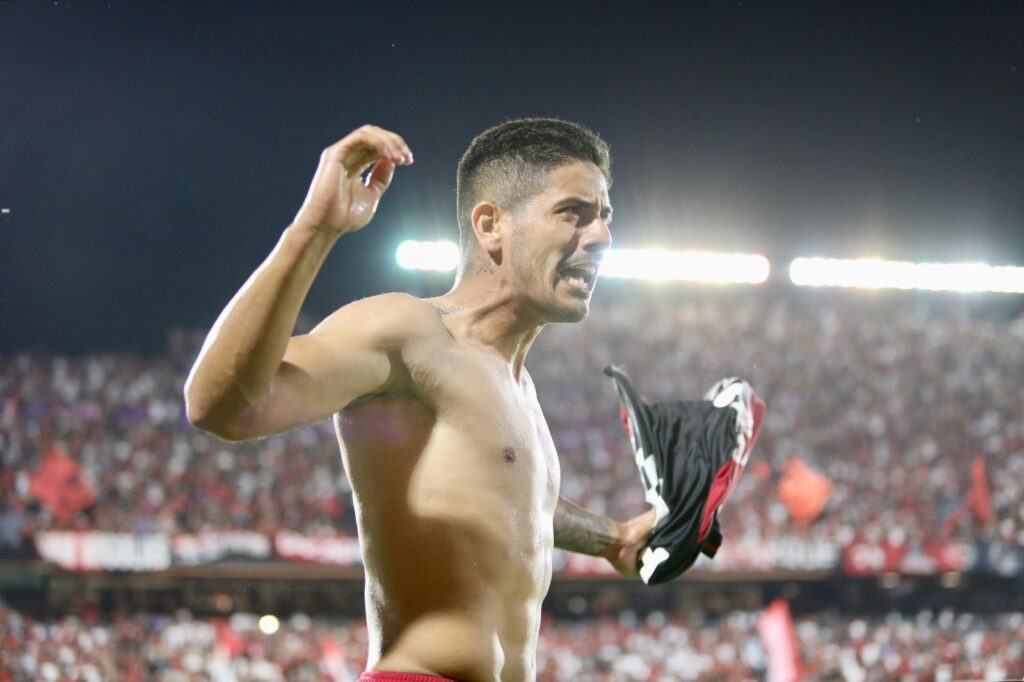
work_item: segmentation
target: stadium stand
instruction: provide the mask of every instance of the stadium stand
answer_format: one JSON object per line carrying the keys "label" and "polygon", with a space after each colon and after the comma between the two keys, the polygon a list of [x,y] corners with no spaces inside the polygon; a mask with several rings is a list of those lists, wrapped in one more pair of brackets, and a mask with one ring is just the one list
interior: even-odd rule
{"label": "stadium stand", "polygon": [[[563,495],[601,513],[624,519],[644,509],[643,493],[618,416],[617,397],[601,369],[614,361],[654,400],[699,396],[720,376],[743,375],[769,403],[769,416],[753,459],[721,518],[726,543],[714,561],[704,559],[678,584],[663,592],[614,578],[603,561],[558,552],[539,653],[540,680],[752,679],[767,676],[769,638],[760,626],[771,597],[789,596],[804,679],[881,680],[995,679],[1024,673],[1024,318],[965,297],[731,290],[689,295],[653,286],[608,287],[581,325],[554,325],[542,334],[528,362],[560,453]],[[70,357],[32,350],[0,359],[0,591],[0,680],[347,680],[365,664],[365,626],[359,617],[359,557],[347,485],[330,422],[253,443],[226,444],[190,428],[183,416],[182,385],[202,335],[175,329],[162,357],[115,353]],[[249,610],[284,614],[276,634],[262,634]],[[162,583],[127,583],[126,574],[161,576]],[[333,594],[313,590],[342,581]]]}
{"label": "stadium stand", "polygon": [[[854,302],[819,296],[780,298],[735,296],[665,305],[665,294],[638,296],[610,295],[582,325],[555,325],[540,338],[529,362],[562,459],[564,495],[595,511],[624,519],[643,508],[642,491],[618,421],[615,397],[600,368],[612,361],[624,366],[653,399],[699,396],[719,376],[742,374],[770,401],[770,417],[752,464],[722,520],[729,550],[786,537],[840,548],[860,543],[872,546],[922,548],[941,543],[983,540],[1024,546],[1024,321],[972,319],[966,306],[907,308],[907,302]],[[167,356],[155,358],[118,354],[66,357],[27,352],[5,359],[0,370],[0,450],[2,454],[0,543],[8,548],[44,529],[176,534],[234,530],[351,534],[355,528],[330,423],[254,443],[226,444],[193,430],[183,419],[182,383],[200,336],[177,331]],[[789,498],[785,483],[790,478],[819,491],[815,499]],[[75,504],[46,504],[46,491],[56,486]],[[80,469],[80,478],[60,476],[64,465]]]}
{"label": "stadium stand", "polygon": [[[254,614],[236,614],[228,619],[199,618],[184,609],[172,614],[139,613],[104,619],[92,613],[39,620],[0,606],[0,682],[80,680],[87,682],[108,680],[173,682],[212,679],[313,682],[339,682],[356,679],[365,662],[367,641],[364,621],[290,616],[271,635],[261,631]],[[880,680],[922,680],[1003,679],[1024,667],[1024,615],[1017,613],[981,617],[947,610],[864,619],[825,613],[795,622],[805,679]],[[659,611],[640,619],[630,611],[617,618],[544,622],[538,658],[538,679],[544,682],[763,679],[769,663],[758,630],[758,613],[739,611],[719,620],[669,620]]]}

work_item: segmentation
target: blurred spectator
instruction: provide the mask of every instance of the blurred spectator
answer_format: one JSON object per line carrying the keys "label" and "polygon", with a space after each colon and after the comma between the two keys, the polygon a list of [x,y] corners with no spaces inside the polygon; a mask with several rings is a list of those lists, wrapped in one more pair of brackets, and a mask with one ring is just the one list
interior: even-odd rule
{"label": "blurred spectator", "polygon": [[[201,618],[182,610],[173,615],[140,614],[102,619],[93,614],[40,621],[0,606],[0,682],[79,680],[86,682],[118,679],[127,681],[238,680],[333,682],[355,680],[365,664],[367,647],[365,622],[334,619],[312,619],[299,613],[282,620],[279,629],[267,635],[259,629],[257,616],[239,613],[226,620]],[[891,680],[947,682],[956,679],[1006,679],[1024,674],[1024,614],[975,615],[925,611],[913,616],[890,615],[883,618],[842,617],[826,613],[795,619],[806,680]],[[765,653],[756,630],[757,613],[738,611],[714,622],[695,615],[689,621],[671,620],[655,611],[642,620],[629,611],[618,618],[543,623],[538,655],[538,679],[544,682],[735,680],[762,678],[766,667]]]}

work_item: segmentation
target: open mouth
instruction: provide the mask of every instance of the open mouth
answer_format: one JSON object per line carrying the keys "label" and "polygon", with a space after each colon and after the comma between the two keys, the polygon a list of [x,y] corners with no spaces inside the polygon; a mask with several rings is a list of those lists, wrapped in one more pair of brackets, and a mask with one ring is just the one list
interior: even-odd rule
{"label": "open mouth", "polygon": [[592,291],[597,275],[597,266],[590,264],[581,264],[576,266],[561,268],[560,273],[565,280],[571,284],[588,291]]}

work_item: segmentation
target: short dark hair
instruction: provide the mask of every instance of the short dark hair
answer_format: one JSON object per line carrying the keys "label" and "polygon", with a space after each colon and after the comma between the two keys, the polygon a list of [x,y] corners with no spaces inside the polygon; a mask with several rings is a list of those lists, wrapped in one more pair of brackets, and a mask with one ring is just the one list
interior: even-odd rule
{"label": "short dark hair", "polygon": [[596,133],[579,124],[555,118],[525,118],[508,121],[484,131],[473,140],[459,161],[457,179],[457,204],[461,246],[463,258],[467,257],[473,245],[472,209],[480,200],[490,199],[507,208],[514,208],[522,201],[542,191],[547,171],[574,161],[589,161],[599,167],[610,187],[612,180],[609,147]]}

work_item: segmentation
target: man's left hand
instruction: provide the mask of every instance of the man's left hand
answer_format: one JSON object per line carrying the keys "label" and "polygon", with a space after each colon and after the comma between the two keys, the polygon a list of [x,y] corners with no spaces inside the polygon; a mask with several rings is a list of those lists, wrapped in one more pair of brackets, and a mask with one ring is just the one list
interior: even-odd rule
{"label": "man's left hand", "polygon": [[645,548],[652,534],[655,520],[655,510],[652,508],[646,512],[620,525],[622,543],[615,555],[608,557],[609,561],[620,574],[630,577],[639,577],[638,565],[640,552]]}

